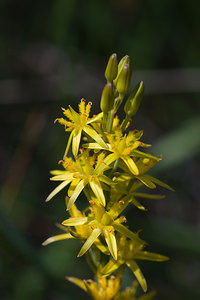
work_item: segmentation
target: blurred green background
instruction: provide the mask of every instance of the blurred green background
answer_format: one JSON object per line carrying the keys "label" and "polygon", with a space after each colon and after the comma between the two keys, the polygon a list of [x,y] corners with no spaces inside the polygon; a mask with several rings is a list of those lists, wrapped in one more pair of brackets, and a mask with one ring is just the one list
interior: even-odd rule
{"label": "blurred green background", "polygon": [[[153,1],[133,0],[84,0],[39,0],[1,0],[0,5],[0,119],[1,123],[0,156],[1,161],[0,222],[0,299],[12,300],[41,299],[49,300],[89,299],[86,294],[65,280],[65,275],[91,279],[92,275],[83,258],[75,258],[81,245],[76,241],[65,241],[42,247],[41,243],[48,237],[59,232],[55,225],[66,217],[63,192],[47,204],[43,201],[55,186],[49,179],[49,170],[57,168],[57,163],[62,157],[67,137],[62,127],[53,124],[54,119],[61,115],[60,107],[72,104],[75,108],[81,97],[93,102],[93,113],[98,112],[100,96],[105,80],[103,75],[108,57],[115,51],[119,57],[129,54],[132,58],[133,76],[133,85],[143,79],[146,89],[142,105],[133,123],[134,128],[144,129],[144,141],[153,144],[153,152],[164,156],[163,161],[155,167],[154,174],[175,188],[175,193],[159,189],[160,193],[166,194],[165,200],[143,201],[149,211],[140,213],[134,207],[127,212],[129,223],[132,229],[143,228],[142,237],[150,243],[149,249],[170,256],[171,260],[165,263],[144,262],[140,264],[148,282],[149,290],[156,289],[158,293],[155,299],[200,299],[200,293],[200,143],[200,12],[198,2],[173,0]],[[128,284],[134,278],[127,270],[125,280]]]}

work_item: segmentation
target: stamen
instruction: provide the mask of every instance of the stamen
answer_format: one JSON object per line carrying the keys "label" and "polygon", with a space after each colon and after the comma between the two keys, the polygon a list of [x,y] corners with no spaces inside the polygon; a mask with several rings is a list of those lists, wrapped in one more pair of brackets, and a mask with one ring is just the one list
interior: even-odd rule
{"label": "stamen", "polygon": [[123,220],[126,224],[127,222],[127,220],[125,216]]}
{"label": "stamen", "polygon": [[92,200],[90,200],[89,203],[90,203],[94,205],[95,205],[95,202]]}
{"label": "stamen", "polygon": [[64,112],[66,109],[62,107],[61,108]]}
{"label": "stamen", "polygon": [[90,105],[92,105],[92,102],[90,101],[87,103]]}
{"label": "stamen", "polygon": [[63,160],[59,160],[58,164],[60,164],[64,162]]}
{"label": "stamen", "polygon": [[54,124],[60,119],[58,118],[54,120]]}
{"label": "stamen", "polygon": [[92,214],[93,212],[93,208],[91,207],[89,207],[89,209],[91,212]]}
{"label": "stamen", "polygon": [[84,101],[85,103],[85,99],[83,98],[81,98],[81,102],[83,102]]}
{"label": "stamen", "polygon": [[121,200],[117,203],[122,204],[120,203],[124,204],[126,203],[122,200]]}

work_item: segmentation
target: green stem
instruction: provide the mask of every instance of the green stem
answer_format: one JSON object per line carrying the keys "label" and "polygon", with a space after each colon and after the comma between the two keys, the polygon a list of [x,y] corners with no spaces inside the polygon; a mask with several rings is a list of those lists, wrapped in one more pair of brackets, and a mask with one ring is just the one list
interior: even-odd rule
{"label": "green stem", "polygon": [[106,130],[108,118],[108,113],[105,113],[104,111],[103,116],[103,129],[104,133]]}

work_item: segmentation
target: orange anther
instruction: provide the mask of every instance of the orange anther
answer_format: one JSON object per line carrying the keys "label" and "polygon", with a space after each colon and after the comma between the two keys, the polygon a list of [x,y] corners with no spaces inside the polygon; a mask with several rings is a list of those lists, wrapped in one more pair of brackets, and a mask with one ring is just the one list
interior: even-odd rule
{"label": "orange anther", "polygon": [[120,199],[119,204],[123,203],[122,204],[126,203],[122,200],[121,201]]}
{"label": "orange anther", "polygon": [[108,134],[108,132],[104,132],[104,134]]}
{"label": "orange anther", "polygon": [[126,220],[125,216],[123,221],[126,223],[127,223],[127,218]]}
{"label": "orange anther", "polygon": [[66,109],[62,107],[61,108],[64,112]]}
{"label": "orange anther", "polygon": [[66,130],[67,127],[67,122],[64,127],[65,127]]}
{"label": "orange anther", "polygon": [[131,150],[132,149],[128,148],[128,154],[130,154]]}
{"label": "orange anther", "polygon": [[140,131],[136,129],[135,129],[132,131],[135,133]]}
{"label": "orange anther", "polygon": [[58,118],[54,120],[54,125],[59,119]]}
{"label": "orange anther", "polygon": [[93,212],[93,208],[91,207],[89,207],[89,209],[92,213]]}
{"label": "orange anther", "polygon": [[154,153],[153,152],[149,152],[149,154],[154,155]]}
{"label": "orange anther", "polygon": [[104,163],[104,160],[101,160],[102,163]]}
{"label": "orange anther", "polygon": [[85,101],[85,99],[83,98],[81,98],[81,102]]}
{"label": "orange anther", "polygon": [[95,202],[92,200],[90,200],[89,203],[90,203],[94,205],[95,205]]}
{"label": "orange anther", "polygon": [[59,160],[58,164],[60,164],[64,162],[63,160]]}
{"label": "orange anther", "polygon": [[84,150],[83,149],[79,149],[80,153],[83,153]]}
{"label": "orange anther", "polygon": [[87,103],[90,105],[92,105],[92,102],[90,101]]}

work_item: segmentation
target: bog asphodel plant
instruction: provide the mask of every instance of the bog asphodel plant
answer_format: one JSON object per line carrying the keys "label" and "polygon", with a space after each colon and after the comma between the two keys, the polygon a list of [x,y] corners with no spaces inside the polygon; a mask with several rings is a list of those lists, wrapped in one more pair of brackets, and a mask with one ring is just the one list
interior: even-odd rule
{"label": "bog asphodel plant", "polygon": [[[66,205],[69,216],[59,227],[65,232],[49,238],[42,244],[45,245],[60,240],[76,238],[83,244],[77,256],[86,255],[95,276],[95,280],[83,280],[69,276],[67,279],[82,288],[94,299],[116,300],[123,299],[136,299],[136,280],[132,281],[134,285],[121,292],[121,283],[123,272],[126,267],[130,268],[137,281],[145,293],[147,289],[147,284],[137,260],[164,261],[169,259],[165,256],[144,250],[147,244],[137,232],[133,232],[128,226],[128,221],[123,214],[126,207],[133,205],[140,210],[146,210],[140,201],[141,198],[156,199],[164,198],[162,195],[144,193],[143,188],[155,189],[157,185],[172,190],[170,186],[146,173],[161,160],[161,156],[155,156],[141,149],[152,146],[141,141],[143,132],[138,130],[128,131],[128,127],[139,107],[144,91],[144,85],[142,81],[138,83],[129,96],[125,99],[130,87],[131,75],[130,56],[125,55],[118,64],[116,53],[110,56],[106,69],[105,76],[107,81],[102,92],[100,104],[101,112],[91,118],[90,113],[92,103],[81,99],[78,113],[70,106],[66,109],[62,108],[65,118],[59,118],[55,120],[63,125],[66,132],[70,132],[66,149],[63,158],[59,163],[63,166],[63,170],[53,170],[51,180],[61,182],[51,193],[45,201],[50,200],[64,188],[66,192]],[[77,209],[80,193],[84,193],[86,199],[84,211]],[[121,123],[116,113],[124,100],[124,107],[125,117]],[[143,300],[152,299],[154,291],[137,298]],[[72,150],[73,157],[69,157],[70,149]]]}

